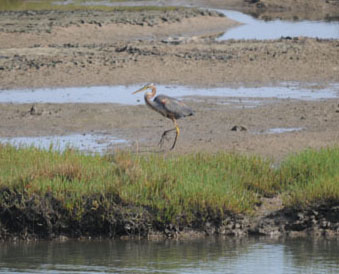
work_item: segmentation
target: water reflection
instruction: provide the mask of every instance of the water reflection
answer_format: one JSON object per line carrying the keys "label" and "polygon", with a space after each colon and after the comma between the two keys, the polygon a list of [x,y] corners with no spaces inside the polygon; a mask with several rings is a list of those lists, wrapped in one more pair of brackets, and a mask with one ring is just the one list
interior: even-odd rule
{"label": "water reflection", "polygon": [[277,240],[231,239],[224,240],[220,239],[209,238],[204,240],[180,241],[163,241],[157,242],[147,241],[70,241],[62,243],[54,242],[43,242],[23,244],[2,244],[0,251],[0,273],[32,272],[37,273],[95,273],[99,272],[112,273],[335,273],[339,265],[339,245],[337,240],[327,240],[293,239],[282,241]]}

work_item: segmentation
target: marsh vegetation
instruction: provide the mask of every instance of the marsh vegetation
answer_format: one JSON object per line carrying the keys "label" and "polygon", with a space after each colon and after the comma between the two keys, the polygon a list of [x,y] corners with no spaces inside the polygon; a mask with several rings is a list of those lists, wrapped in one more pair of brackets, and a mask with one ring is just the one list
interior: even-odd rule
{"label": "marsh vegetation", "polygon": [[[338,204],[339,194],[339,147],[316,150],[307,150],[299,154],[289,157],[276,167],[269,161],[259,157],[222,152],[214,154],[203,153],[182,155],[141,155],[124,151],[111,155],[102,156],[96,155],[86,155],[70,149],[62,153],[51,150],[45,151],[32,147],[19,149],[4,144],[0,148],[0,205],[3,224],[5,213],[29,209],[32,214],[42,215],[51,221],[51,230],[57,218],[63,218],[81,221],[86,221],[88,226],[95,227],[96,223],[89,224],[99,218],[103,223],[119,211],[123,211],[132,218],[160,230],[168,225],[193,227],[204,222],[222,220],[232,215],[254,216],[264,198],[282,197],[284,208],[305,209],[321,205]],[[100,225],[89,234],[101,234]],[[134,231],[140,234],[140,227]],[[96,215],[94,220],[88,217]],[[125,233],[121,230],[117,235]],[[59,212],[56,218],[55,211]]]}

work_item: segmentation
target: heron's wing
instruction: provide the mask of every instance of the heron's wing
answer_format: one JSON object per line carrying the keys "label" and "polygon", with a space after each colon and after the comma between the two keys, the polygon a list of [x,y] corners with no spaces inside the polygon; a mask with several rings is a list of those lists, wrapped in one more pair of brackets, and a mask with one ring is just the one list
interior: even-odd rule
{"label": "heron's wing", "polygon": [[153,100],[164,109],[167,117],[172,118],[178,119],[182,117],[189,116],[193,115],[193,112],[191,108],[190,108],[185,104],[181,101],[171,97],[164,95],[159,95]]}

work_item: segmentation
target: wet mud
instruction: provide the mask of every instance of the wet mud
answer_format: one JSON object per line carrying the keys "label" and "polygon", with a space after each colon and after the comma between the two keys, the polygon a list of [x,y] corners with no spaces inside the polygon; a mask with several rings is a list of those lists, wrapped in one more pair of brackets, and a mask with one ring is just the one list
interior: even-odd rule
{"label": "wet mud", "polygon": [[337,100],[303,101],[288,99],[281,100],[270,98],[262,99],[258,98],[225,100],[215,97],[202,97],[193,99],[187,98],[183,101],[195,110],[194,116],[178,120],[181,133],[174,151],[168,151],[173,136],[169,136],[169,140],[161,149],[158,145],[162,132],[172,127],[172,122],[149,109],[145,105],[129,106],[114,104],[35,104],[36,113],[31,113],[32,104],[2,104],[0,114],[2,118],[1,131],[1,137],[36,136],[60,136],[71,135],[75,133],[80,134],[102,135],[107,137],[107,142],[122,139],[128,142],[112,145],[109,149],[109,153],[117,149],[126,149],[141,153],[169,153],[174,154],[204,152],[216,152],[221,150],[231,152],[260,155],[278,162],[288,155],[310,148],[319,148],[338,144],[339,108]]}

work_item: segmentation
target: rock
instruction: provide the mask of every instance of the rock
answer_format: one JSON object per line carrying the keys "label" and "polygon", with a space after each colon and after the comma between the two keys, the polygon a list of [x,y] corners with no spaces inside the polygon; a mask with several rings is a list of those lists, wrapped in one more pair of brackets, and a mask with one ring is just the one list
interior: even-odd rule
{"label": "rock", "polygon": [[245,2],[252,4],[258,3],[260,0],[245,0]]}
{"label": "rock", "polygon": [[186,39],[183,37],[169,37],[166,39],[164,39],[160,42],[167,44],[169,44],[178,45],[182,43],[186,40],[188,39],[186,37]]}
{"label": "rock", "polygon": [[33,104],[28,112],[28,115],[37,116],[38,116],[42,115],[44,111],[40,109],[39,110],[35,104]]}
{"label": "rock", "polygon": [[238,131],[236,132],[243,131],[247,131],[247,128],[245,126],[239,125],[234,125],[231,129],[231,131]]}
{"label": "rock", "polygon": [[32,106],[29,111],[30,115],[37,115],[38,113],[36,105],[32,105]]}

